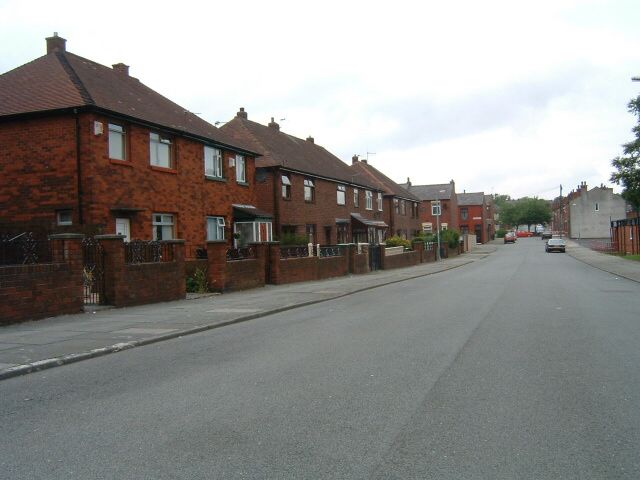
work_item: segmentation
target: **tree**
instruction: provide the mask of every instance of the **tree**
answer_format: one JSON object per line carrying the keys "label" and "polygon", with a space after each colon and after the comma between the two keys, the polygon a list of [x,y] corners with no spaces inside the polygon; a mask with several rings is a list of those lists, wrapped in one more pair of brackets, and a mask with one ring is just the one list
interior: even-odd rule
{"label": "tree", "polygon": [[552,215],[550,202],[543,199],[524,197],[514,201],[506,202],[502,208],[500,216],[502,222],[513,227],[524,224],[530,229],[531,225],[544,224],[550,222]]}
{"label": "tree", "polygon": [[628,103],[628,111],[638,118],[638,124],[631,129],[636,138],[630,142],[623,144],[623,156],[619,156],[612,160],[612,165],[616,170],[611,176],[610,180],[615,183],[624,187],[622,197],[631,204],[636,212],[640,212],[640,95]]}

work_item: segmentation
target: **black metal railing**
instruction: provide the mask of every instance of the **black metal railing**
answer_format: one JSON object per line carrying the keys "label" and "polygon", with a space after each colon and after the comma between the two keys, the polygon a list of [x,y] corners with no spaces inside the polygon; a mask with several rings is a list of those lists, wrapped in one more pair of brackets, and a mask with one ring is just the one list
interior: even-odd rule
{"label": "black metal railing", "polygon": [[343,256],[343,248],[339,246],[320,246],[320,250],[319,255],[321,258],[330,257],[334,257]]}
{"label": "black metal railing", "polygon": [[18,265],[27,264],[50,263],[52,260],[52,253],[51,242],[48,240],[40,240],[35,238],[32,232],[24,232],[16,235],[10,234],[4,234],[0,236],[0,265]]}
{"label": "black metal railing", "polygon": [[432,251],[434,250],[435,242],[425,242],[425,250],[428,251]]}
{"label": "black metal railing", "polygon": [[173,244],[155,241],[132,240],[131,242],[125,243],[125,263],[130,264],[153,263],[168,262],[173,261]]}
{"label": "black metal railing", "polygon": [[208,257],[207,249],[205,247],[197,245],[187,245],[185,249],[185,259],[207,259]]}
{"label": "black metal railing", "polygon": [[255,247],[247,246],[248,247],[233,248],[229,248],[226,253],[227,261],[234,261],[241,260],[252,259],[256,258],[256,251]]}
{"label": "black metal railing", "polygon": [[280,251],[280,259],[298,258],[309,257],[309,250],[308,246],[281,246]]}

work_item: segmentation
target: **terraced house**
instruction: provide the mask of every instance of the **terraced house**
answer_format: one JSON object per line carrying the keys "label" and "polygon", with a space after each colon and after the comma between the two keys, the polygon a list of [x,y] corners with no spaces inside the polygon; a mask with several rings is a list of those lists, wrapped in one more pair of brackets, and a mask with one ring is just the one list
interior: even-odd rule
{"label": "terraced house", "polygon": [[66,40],[55,34],[48,39],[45,55],[0,76],[0,223],[6,229],[30,229],[37,226],[49,232],[64,231],[123,234],[128,239],[184,239],[187,243],[187,256],[210,240],[230,239],[235,235],[241,243],[271,239],[271,218],[255,208],[255,152],[197,116],[151,89],[129,74],[129,66],[119,63],[110,68],[66,51]]}
{"label": "terraced house", "polygon": [[339,243],[357,242],[377,244],[384,241],[388,232],[388,226],[384,219],[383,188],[365,176],[353,170],[345,163],[309,137],[305,140],[284,133],[273,119],[266,126],[250,120],[244,108],[240,108],[235,117],[219,129],[238,142],[245,144],[261,155],[256,160],[256,188],[258,208],[273,214],[274,236],[280,239],[290,236],[303,237],[314,244],[333,245]]}

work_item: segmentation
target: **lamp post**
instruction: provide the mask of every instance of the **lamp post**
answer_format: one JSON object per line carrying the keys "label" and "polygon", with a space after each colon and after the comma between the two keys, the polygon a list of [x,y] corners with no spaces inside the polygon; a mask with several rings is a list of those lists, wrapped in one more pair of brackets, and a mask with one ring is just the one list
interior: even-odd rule
{"label": "lamp post", "polygon": [[437,261],[441,260],[440,249],[441,242],[440,241],[440,223],[439,219],[441,214],[441,207],[439,198],[439,194],[445,192],[445,190],[439,190],[436,194],[436,198],[435,211],[432,206],[432,215],[436,216],[437,226],[437,252],[436,259]]}

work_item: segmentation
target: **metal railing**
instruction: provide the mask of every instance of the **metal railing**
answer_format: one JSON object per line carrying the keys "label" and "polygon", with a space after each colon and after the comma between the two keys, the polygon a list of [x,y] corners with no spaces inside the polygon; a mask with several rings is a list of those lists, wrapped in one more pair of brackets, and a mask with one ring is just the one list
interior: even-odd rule
{"label": "metal railing", "polygon": [[256,251],[255,247],[249,246],[238,248],[229,248],[226,253],[227,261],[236,261],[241,260],[252,259],[256,258]]}
{"label": "metal railing", "polygon": [[320,246],[319,249],[320,247],[319,257],[323,258],[328,257],[334,257],[343,256],[343,248],[339,246]]}
{"label": "metal railing", "polygon": [[309,247],[305,245],[306,246],[281,246],[280,251],[280,259],[299,258],[310,257]]}
{"label": "metal railing", "polygon": [[4,235],[0,236],[0,265],[16,265],[46,263],[52,262],[52,253],[51,242],[48,240],[38,240],[34,238],[33,233],[29,232],[24,232],[17,235]]}
{"label": "metal railing", "polygon": [[132,240],[131,242],[125,243],[125,264],[131,264],[152,263],[169,262],[173,260],[173,246],[172,244],[155,241]]}

